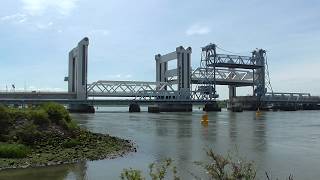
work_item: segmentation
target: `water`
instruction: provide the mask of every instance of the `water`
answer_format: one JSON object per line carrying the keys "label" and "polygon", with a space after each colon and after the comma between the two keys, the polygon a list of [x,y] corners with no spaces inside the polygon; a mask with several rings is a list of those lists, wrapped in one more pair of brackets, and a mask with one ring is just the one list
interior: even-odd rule
{"label": "water", "polygon": [[198,172],[197,168],[192,162],[206,159],[204,148],[211,147],[217,152],[225,154],[229,151],[233,153],[238,152],[239,156],[244,157],[249,160],[253,160],[258,169],[258,177],[263,177],[266,170],[274,176],[284,180],[289,174],[293,174],[295,179],[318,179],[320,163],[320,111],[273,112],[263,112],[258,118],[254,112],[233,113],[226,111],[209,113],[209,126],[203,126],[200,122],[203,112],[196,110],[191,113],[169,113],[151,114],[146,112],[136,113],[127,113],[127,108],[113,108],[106,112],[98,112],[94,114],[76,114],[72,115],[81,125],[95,132],[107,133],[124,138],[134,140],[138,146],[138,152],[130,154],[124,157],[110,160],[91,161],[70,165],[18,170],[9,170],[0,172],[0,179],[22,179],[26,180],[43,179],[118,179],[122,169],[132,167],[141,169],[148,174],[148,166],[151,162],[169,157],[174,159],[182,177],[187,180],[190,172]]}

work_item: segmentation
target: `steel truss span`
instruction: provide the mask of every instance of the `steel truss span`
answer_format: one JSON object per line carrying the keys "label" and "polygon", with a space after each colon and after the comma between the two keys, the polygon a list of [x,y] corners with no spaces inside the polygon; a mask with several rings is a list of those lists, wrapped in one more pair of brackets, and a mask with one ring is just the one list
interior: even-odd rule
{"label": "steel truss span", "polygon": [[227,69],[222,69],[216,68],[215,72],[213,68],[202,68],[200,67],[193,71],[191,76],[191,80],[192,84],[207,84],[208,82],[214,84],[214,72],[215,74],[215,80],[216,85],[227,85],[246,86],[253,86],[254,84],[253,76],[253,72],[247,70]]}
{"label": "steel truss span", "polygon": [[90,97],[133,97],[138,99],[143,98],[152,98],[160,96],[165,96],[176,97],[177,93],[169,83],[157,82],[132,81],[108,81],[100,80],[102,81],[97,81],[89,85],[88,86],[88,90],[87,90],[89,98]]}

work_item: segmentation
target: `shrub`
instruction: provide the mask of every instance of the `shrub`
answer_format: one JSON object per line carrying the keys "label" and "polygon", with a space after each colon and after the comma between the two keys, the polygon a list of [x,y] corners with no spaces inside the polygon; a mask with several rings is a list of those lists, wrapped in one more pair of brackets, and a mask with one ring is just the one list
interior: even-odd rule
{"label": "shrub", "polygon": [[31,112],[31,119],[33,120],[34,124],[35,124],[41,127],[47,127],[50,123],[50,121],[47,113],[43,110],[35,110]]}
{"label": "shrub", "polygon": [[25,146],[21,144],[0,144],[0,158],[23,158],[27,156],[30,151],[30,149]]}
{"label": "shrub", "polygon": [[80,141],[79,141],[75,139],[71,139],[71,140],[66,141],[63,143],[63,147],[67,148],[71,148],[76,146],[79,145],[80,145]]}
{"label": "shrub", "polygon": [[142,175],[141,171],[140,170],[136,170],[131,168],[129,169],[124,169],[122,173],[121,174],[120,178],[123,180],[145,180],[145,179]]}
{"label": "shrub", "polygon": [[78,124],[73,120],[71,120],[68,124],[67,122],[67,126],[68,130],[75,131],[73,130],[78,130],[79,128]]}
{"label": "shrub", "polygon": [[172,172],[174,177],[173,178],[174,180],[178,180],[181,178],[177,177],[177,171],[175,166],[173,166],[173,162],[172,159],[167,159],[158,163],[153,163],[149,165],[149,173],[150,177],[154,180],[161,180],[165,179],[169,169],[172,167]]}
{"label": "shrub", "polygon": [[46,111],[51,122],[57,124],[57,125],[61,125],[65,123],[63,122],[69,122],[71,121],[71,117],[70,117],[68,112],[64,107],[64,106],[54,103],[47,103],[42,105],[42,108]]}
{"label": "shrub", "polygon": [[5,134],[8,130],[9,125],[10,127],[11,122],[11,118],[9,112],[8,113],[8,108],[4,107],[5,106],[0,105],[0,134]]}
{"label": "shrub", "polygon": [[20,119],[24,120],[26,119],[29,120],[30,118],[30,111],[29,111],[25,109],[10,109],[9,111],[10,115],[13,120],[22,120]]}
{"label": "shrub", "polygon": [[217,154],[211,149],[210,149],[206,151],[209,161],[208,163],[202,162],[194,162],[198,165],[204,169],[206,174],[208,175],[210,179],[225,180],[239,179],[240,180],[244,179],[247,180],[254,180],[256,176],[256,171],[253,163],[251,162],[247,162],[243,160],[235,160],[237,161],[232,160],[229,156],[225,157],[221,155]]}
{"label": "shrub", "polygon": [[30,145],[34,145],[37,141],[37,140],[41,139],[41,134],[37,129],[37,128],[34,124],[30,123],[26,123],[22,128],[18,130],[17,134],[18,138],[22,141],[23,144]]}
{"label": "shrub", "polygon": [[[170,178],[168,176],[169,171],[171,171],[173,176],[172,180],[180,180],[180,179],[177,175],[177,171],[176,166],[173,165],[173,161],[171,159],[167,159],[157,163],[153,163],[149,165],[149,175],[152,180],[162,180]],[[130,168],[131,169],[124,169],[121,174],[120,178],[123,180],[145,180],[146,178],[142,176],[142,174],[140,170],[138,170]]]}

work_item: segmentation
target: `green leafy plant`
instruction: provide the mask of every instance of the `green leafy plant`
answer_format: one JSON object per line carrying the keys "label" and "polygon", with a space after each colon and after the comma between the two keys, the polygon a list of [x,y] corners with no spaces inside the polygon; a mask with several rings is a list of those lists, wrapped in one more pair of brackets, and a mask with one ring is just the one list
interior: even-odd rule
{"label": "green leafy plant", "polygon": [[42,127],[47,127],[50,123],[49,117],[47,113],[43,110],[35,110],[31,112],[31,119],[33,120],[34,124],[39,126]]}
{"label": "green leafy plant", "polygon": [[141,171],[140,170],[136,170],[131,168],[129,169],[124,169],[121,174],[120,177],[123,180],[145,180],[145,179],[142,175]]}
{"label": "green leafy plant", "polygon": [[173,179],[176,180],[180,179],[177,175],[177,170],[175,166],[173,164],[173,160],[171,159],[167,159],[163,161],[161,161],[158,163],[153,163],[149,165],[149,174],[152,179],[153,180],[163,180],[166,176],[168,172],[170,169],[171,168],[173,175]]}
{"label": "green leafy plant", "polygon": [[7,131],[8,128],[11,124],[11,118],[7,108],[5,106],[1,105],[0,106],[0,134],[4,134],[8,132]]}
{"label": "green leafy plant", "polygon": [[28,154],[30,151],[31,150],[27,147],[21,144],[0,144],[0,157],[3,158],[25,158]]}
{"label": "green leafy plant", "polygon": [[59,125],[63,125],[71,121],[71,117],[70,117],[68,112],[64,107],[64,106],[54,103],[46,103],[41,106],[41,107],[47,112],[48,116],[52,123],[58,124]]}
{"label": "green leafy plant", "polygon": [[211,148],[206,151],[207,156],[210,160],[207,162],[195,162],[195,164],[201,167],[209,177],[210,179],[225,180],[251,180],[255,179],[256,175],[256,171],[253,162],[248,162],[244,160],[238,159],[239,160],[234,160],[229,156],[223,156],[214,152]]}
{"label": "green leafy plant", "polygon": [[37,141],[37,140],[41,139],[41,134],[37,129],[37,128],[34,124],[30,123],[26,123],[17,133],[17,135],[23,144],[30,145],[34,145]]}
{"label": "green leafy plant", "polygon": [[[169,172],[171,172],[173,176],[173,180],[180,180],[180,179],[177,175],[177,170],[176,166],[173,165],[173,160],[171,159],[168,159],[158,162],[151,163],[149,166],[149,175],[152,180],[164,180],[165,178],[169,178],[168,175]],[[131,169],[124,169],[121,174],[121,176],[120,176],[122,180],[145,180],[146,178],[142,176],[142,172],[139,170],[134,169],[130,168]]]}

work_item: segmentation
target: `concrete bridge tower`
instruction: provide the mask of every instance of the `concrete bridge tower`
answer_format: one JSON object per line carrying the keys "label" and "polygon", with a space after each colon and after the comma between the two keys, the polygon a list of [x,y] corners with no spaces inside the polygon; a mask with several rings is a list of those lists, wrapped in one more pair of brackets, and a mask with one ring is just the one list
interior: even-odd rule
{"label": "concrete bridge tower", "polygon": [[[89,39],[86,37],[80,41],[76,47],[69,52],[69,60],[68,81],[68,92],[71,93],[75,93],[76,95],[76,100],[86,101],[88,97],[87,90],[88,60],[88,51]],[[80,112],[94,112],[94,108],[91,106],[87,104],[73,104],[69,105],[69,111]]]}
{"label": "concrete bridge tower", "polygon": [[261,67],[257,69],[256,68],[255,73],[256,79],[254,80],[255,82],[256,87],[254,91],[254,95],[260,98],[261,97],[265,95],[267,91],[265,83],[265,55],[266,51],[262,49],[257,49],[252,52],[252,59],[257,63],[255,64]]}
{"label": "concrete bridge tower", "polygon": [[[163,55],[159,54],[155,56],[156,64],[156,82],[159,84],[164,83],[168,83],[171,85],[175,85],[177,86],[175,95],[165,94],[156,98],[170,101],[172,99],[178,100],[187,101],[191,99],[191,56],[192,50],[191,46],[186,49],[182,46],[176,47],[176,51]],[[192,103],[184,104],[178,104],[173,101],[165,104],[160,104],[155,107],[149,107],[149,109],[158,109],[154,111],[160,111],[165,112],[172,111],[176,112],[181,111],[192,111]],[[176,59],[177,65],[175,69],[168,69],[168,62]],[[168,88],[163,88],[166,90]]]}
{"label": "concrete bridge tower", "polygon": [[[179,99],[190,99],[191,81],[191,55],[192,51],[191,47],[184,49],[185,48],[181,46],[176,48],[176,51],[169,53],[165,55],[161,55],[159,54],[155,56],[156,64],[156,83],[169,82],[169,80],[171,84],[177,84],[177,89],[180,93]],[[177,59],[177,64],[176,69],[168,69],[168,62]]]}

